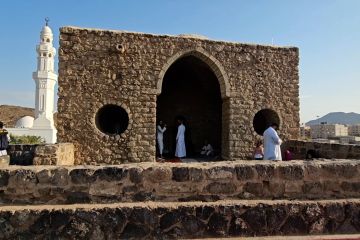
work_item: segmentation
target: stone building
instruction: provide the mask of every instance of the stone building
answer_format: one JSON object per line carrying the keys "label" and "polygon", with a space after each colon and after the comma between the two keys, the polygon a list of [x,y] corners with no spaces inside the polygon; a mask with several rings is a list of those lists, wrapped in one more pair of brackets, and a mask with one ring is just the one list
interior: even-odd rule
{"label": "stone building", "polygon": [[335,137],[348,136],[348,130],[347,126],[340,124],[318,124],[310,126],[311,130],[311,137],[314,139],[319,138],[326,139],[331,137]]}
{"label": "stone building", "polygon": [[280,123],[280,135],[284,140],[297,138],[299,134],[299,77],[298,73],[299,53],[297,47],[281,47],[246,44],[209,40],[203,37],[188,35],[175,36],[146,34],[130,32],[62,27],[60,31],[58,111],[58,142],[71,142],[75,144],[75,160],[77,164],[111,164],[146,161],[154,161],[156,153],[156,122],[161,119],[167,123],[169,129],[165,133],[165,150],[174,151],[174,140],[176,132],[175,118],[182,117],[186,122],[188,156],[195,155],[206,139],[210,142],[223,159],[243,159],[250,158],[256,141],[270,122]]}
{"label": "stone building", "polygon": [[353,125],[349,125],[348,128],[348,135],[351,136],[360,136],[360,124],[355,124]]}
{"label": "stone building", "polygon": [[300,129],[300,138],[303,139],[310,139],[311,137],[311,130],[310,126],[308,126],[304,125],[306,126],[301,126]]}

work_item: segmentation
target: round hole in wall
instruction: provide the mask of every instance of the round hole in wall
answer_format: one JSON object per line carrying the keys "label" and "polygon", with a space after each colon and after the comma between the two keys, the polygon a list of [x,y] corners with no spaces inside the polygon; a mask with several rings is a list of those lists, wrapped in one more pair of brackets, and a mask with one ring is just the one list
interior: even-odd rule
{"label": "round hole in wall", "polygon": [[119,52],[123,53],[125,50],[124,46],[120,44],[118,44],[117,43],[116,48]]}
{"label": "round hole in wall", "polygon": [[127,128],[129,123],[129,118],[128,114],[125,109],[119,106],[111,104],[108,104],[99,109],[95,117],[95,122],[98,129],[102,132],[106,134],[120,134],[124,132]]}
{"label": "round hole in wall", "polygon": [[253,127],[257,134],[262,135],[263,135],[264,131],[273,123],[280,125],[280,119],[278,115],[274,110],[268,109],[263,109],[261,110],[255,114],[253,121]]}

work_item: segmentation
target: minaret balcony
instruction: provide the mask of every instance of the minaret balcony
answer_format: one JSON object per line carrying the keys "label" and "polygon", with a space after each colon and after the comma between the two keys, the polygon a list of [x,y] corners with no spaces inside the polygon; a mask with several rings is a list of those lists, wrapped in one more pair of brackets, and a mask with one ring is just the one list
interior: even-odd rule
{"label": "minaret balcony", "polygon": [[57,74],[53,73],[55,72],[41,71],[36,71],[38,72],[33,72],[33,78],[34,80],[43,79],[47,79],[55,81],[57,81]]}

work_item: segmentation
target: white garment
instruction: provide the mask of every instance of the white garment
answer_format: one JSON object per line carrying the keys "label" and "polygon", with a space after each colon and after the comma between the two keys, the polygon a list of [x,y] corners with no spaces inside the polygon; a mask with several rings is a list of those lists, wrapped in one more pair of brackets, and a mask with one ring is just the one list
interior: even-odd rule
{"label": "white garment", "polygon": [[264,160],[282,160],[281,151],[280,144],[281,146],[282,141],[279,137],[275,129],[271,127],[269,127],[269,128],[265,130],[263,135],[264,139]]}
{"label": "white garment", "polygon": [[0,156],[4,156],[7,155],[7,151],[5,150],[0,150]]}
{"label": "white garment", "polygon": [[185,138],[185,127],[182,123],[181,125],[179,125],[176,138],[176,147],[175,156],[178,157],[185,157],[186,155]]}
{"label": "white garment", "polygon": [[[0,156],[3,156],[7,155],[7,150],[0,150]],[[12,141],[11,140],[10,136],[9,135],[8,133],[7,136],[8,142]]]}
{"label": "white garment", "polygon": [[161,156],[162,155],[164,147],[163,140],[163,135],[166,130],[166,127],[164,127],[162,128],[159,124],[157,127],[157,139],[159,148],[159,152]]}
{"label": "white garment", "polygon": [[201,155],[205,155],[208,156],[213,153],[213,147],[209,144],[206,145],[202,147]]}

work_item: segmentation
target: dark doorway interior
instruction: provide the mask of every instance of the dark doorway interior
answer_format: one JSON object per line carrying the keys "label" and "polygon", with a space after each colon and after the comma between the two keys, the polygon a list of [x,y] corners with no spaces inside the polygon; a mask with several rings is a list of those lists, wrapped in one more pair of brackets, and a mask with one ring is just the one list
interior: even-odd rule
{"label": "dark doorway interior", "polygon": [[222,102],[219,83],[217,78],[208,65],[198,58],[191,56],[186,56],[176,61],[167,71],[163,79],[162,92],[158,97],[157,102],[157,121],[162,120],[166,123],[168,129],[164,135],[164,142],[165,148],[170,156],[174,154],[175,150],[175,140],[177,131],[176,118],[180,117],[185,118],[187,157],[195,157],[199,152],[206,139],[213,147],[216,154],[220,154],[221,148],[221,138]]}

